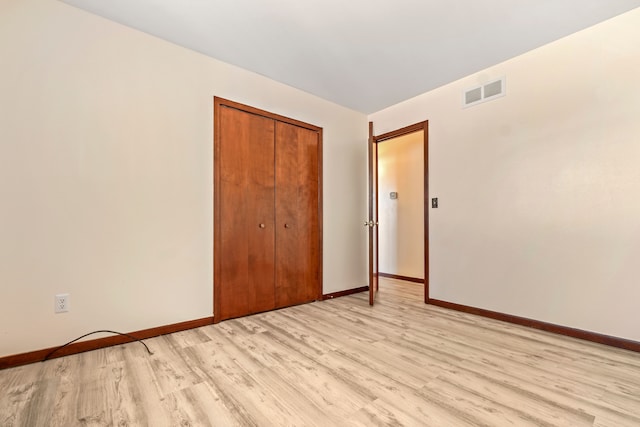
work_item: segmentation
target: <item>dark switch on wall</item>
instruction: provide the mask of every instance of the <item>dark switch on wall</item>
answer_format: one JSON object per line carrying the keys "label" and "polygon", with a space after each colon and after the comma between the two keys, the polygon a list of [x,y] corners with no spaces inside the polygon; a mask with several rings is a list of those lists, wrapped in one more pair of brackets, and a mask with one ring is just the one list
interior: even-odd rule
{"label": "dark switch on wall", "polygon": [[438,198],[432,198],[432,208],[438,208]]}

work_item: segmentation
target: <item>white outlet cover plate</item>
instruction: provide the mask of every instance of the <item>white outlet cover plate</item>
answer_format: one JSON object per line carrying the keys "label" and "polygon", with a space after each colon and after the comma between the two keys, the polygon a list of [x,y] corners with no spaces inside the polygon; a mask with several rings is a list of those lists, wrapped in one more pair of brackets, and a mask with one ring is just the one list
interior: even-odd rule
{"label": "white outlet cover plate", "polygon": [[56,294],[55,297],[55,304],[54,309],[55,313],[59,313],[68,312],[69,310],[69,296],[68,292],[63,294]]}

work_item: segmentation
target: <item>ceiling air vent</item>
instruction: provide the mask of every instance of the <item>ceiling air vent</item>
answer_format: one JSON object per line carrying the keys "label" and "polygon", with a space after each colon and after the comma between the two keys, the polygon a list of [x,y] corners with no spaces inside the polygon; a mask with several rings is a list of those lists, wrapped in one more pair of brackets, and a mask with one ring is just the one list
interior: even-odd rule
{"label": "ceiling air vent", "polygon": [[505,95],[505,78],[503,78],[478,86],[466,90],[463,95],[463,107],[467,107],[485,102]]}

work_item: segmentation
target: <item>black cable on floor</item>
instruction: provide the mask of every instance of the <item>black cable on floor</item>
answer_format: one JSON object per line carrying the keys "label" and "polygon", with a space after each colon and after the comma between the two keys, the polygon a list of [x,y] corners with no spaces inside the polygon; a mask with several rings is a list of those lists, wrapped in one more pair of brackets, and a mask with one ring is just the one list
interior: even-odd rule
{"label": "black cable on floor", "polygon": [[147,352],[151,355],[153,354],[145,343],[141,340],[129,334],[115,331],[107,330],[96,330],[98,331],[91,332],[81,336],[61,346],[56,348],[51,351],[44,357],[43,362],[47,360],[54,354],[60,350],[77,341],[90,335],[98,333],[110,333],[128,337],[134,340],[139,342],[146,348]]}

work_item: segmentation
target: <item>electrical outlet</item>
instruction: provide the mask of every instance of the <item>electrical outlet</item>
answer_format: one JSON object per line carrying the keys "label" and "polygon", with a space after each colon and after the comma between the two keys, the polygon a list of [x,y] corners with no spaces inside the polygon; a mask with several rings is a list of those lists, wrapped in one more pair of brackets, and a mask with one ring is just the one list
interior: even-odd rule
{"label": "electrical outlet", "polygon": [[56,294],[55,297],[55,305],[54,309],[55,313],[59,313],[68,312],[70,308],[69,303],[70,295],[67,293],[64,294]]}

